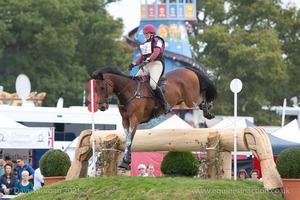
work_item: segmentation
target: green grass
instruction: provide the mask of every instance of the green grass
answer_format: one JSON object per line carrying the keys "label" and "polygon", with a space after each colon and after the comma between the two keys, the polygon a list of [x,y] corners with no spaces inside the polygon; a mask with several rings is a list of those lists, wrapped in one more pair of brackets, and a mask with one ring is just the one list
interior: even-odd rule
{"label": "green grass", "polygon": [[195,178],[179,177],[125,177],[101,177],[78,179],[67,181],[63,181],[52,185],[46,186],[36,191],[30,193],[24,194],[14,199],[40,200],[82,200],[103,199],[107,200],[112,199],[132,199],[136,200],[155,199],[162,199],[160,200],[173,199],[188,200],[195,199],[212,200],[210,199],[228,200],[230,199],[235,200],[239,199],[244,200],[275,200],[284,199],[264,190],[262,182],[250,180],[216,180]]}

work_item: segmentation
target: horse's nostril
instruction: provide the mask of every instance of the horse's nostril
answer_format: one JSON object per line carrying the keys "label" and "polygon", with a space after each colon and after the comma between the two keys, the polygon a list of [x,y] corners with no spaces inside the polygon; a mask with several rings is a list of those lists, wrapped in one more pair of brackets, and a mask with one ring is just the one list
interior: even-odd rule
{"label": "horse's nostril", "polygon": [[107,109],[103,106],[102,106],[100,107],[99,108],[100,111],[105,111]]}

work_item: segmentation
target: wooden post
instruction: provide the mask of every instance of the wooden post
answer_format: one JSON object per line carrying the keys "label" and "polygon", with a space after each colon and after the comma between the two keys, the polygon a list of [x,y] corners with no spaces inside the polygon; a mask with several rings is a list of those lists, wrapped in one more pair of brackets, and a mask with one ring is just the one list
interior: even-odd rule
{"label": "wooden post", "polygon": [[103,174],[106,176],[117,176],[117,168],[120,158],[122,159],[120,150],[118,150],[119,142],[119,137],[115,134],[110,134],[106,136],[105,136],[100,144],[101,148],[102,146],[100,158],[99,160],[100,162],[100,168],[101,166],[103,170]]}
{"label": "wooden post", "polygon": [[231,152],[225,151],[220,147],[220,141],[221,135],[216,131],[214,132],[210,132],[208,137],[207,148],[206,147],[207,152],[208,174],[208,178],[216,178],[214,179],[224,178],[231,179],[231,162],[232,158],[231,156]]}
{"label": "wooden post", "polygon": [[75,159],[72,163],[68,171],[66,178],[66,180],[70,180],[78,178],[86,177],[88,172],[88,161],[83,161],[77,160]]}
{"label": "wooden post", "polygon": [[221,174],[221,178],[224,179],[231,179],[232,177],[232,157],[231,152],[223,151],[221,152],[220,153],[220,157],[222,161],[222,169],[223,169]]}
{"label": "wooden post", "polygon": [[88,168],[88,162],[92,155],[92,146],[90,141],[91,137],[91,133],[92,134],[90,130],[85,130],[81,132],[81,133],[78,140],[75,153],[75,159],[72,163],[72,164],[68,171],[66,178],[66,180],[70,180],[72,179],[85,177],[87,176]]}
{"label": "wooden post", "polygon": [[220,161],[219,146],[219,142],[220,136],[217,131],[213,132],[210,132],[207,138],[207,149],[206,147],[207,153],[207,158],[208,174],[208,178],[217,179],[215,178],[220,178],[220,169],[222,165],[220,165]]}
{"label": "wooden post", "polygon": [[262,172],[264,187],[265,189],[269,190],[283,187],[281,179],[279,174],[276,168],[276,165],[274,161],[273,156],[272,148],[268,135],[264,129],[260,127],[255,127],[257,128],[245,128],[245,137],[247,141],[249,148],[260,161]]}

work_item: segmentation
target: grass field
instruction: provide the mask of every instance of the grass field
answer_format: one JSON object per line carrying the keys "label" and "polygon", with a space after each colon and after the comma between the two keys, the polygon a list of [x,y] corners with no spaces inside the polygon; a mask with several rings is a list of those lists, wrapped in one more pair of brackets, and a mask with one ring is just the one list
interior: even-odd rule
{"label": "grass field", "polygon": [[282,200],[283,198],[276,196],[270,192],[264,191],[262,182],[251,180],[216,180],[195,178],[179,177],[125,177],[99,177],[79,179],[68,181],[63,181],[52,185],[46,186],[36,191],[22,195],[14,199],[43,200],[98,200],[103,199],[107,200],[126,199],[142,200],[149,199],[159,199],[163,200],[172,199],[188,200],[195,199],[212,200],[216,199],[221,200],[225,200],[229,199],[236,200]]}

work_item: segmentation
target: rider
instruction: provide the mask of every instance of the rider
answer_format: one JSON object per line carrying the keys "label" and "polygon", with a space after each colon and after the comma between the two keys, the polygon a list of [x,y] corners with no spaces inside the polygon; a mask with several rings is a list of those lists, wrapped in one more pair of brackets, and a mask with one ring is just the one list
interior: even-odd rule
{"label": "rider", "polygon": [[169,113],[172,109],[166,100],[163,92],[161,88],[157,84],[158,80],[162,75],[164,71],[164,61],[163,54],[165,46],[164,40],[160,37],[156,35],[156,29],[152,24],[148,24],[143,27],[143,33],[146,39],[144,43],[140,45],[141,53],[137,60],[129,64],[128,68],[131,70],[133,67],[140,64],[143,65],[137,72],[136,76],[140,76],[146,73],[150,75],[150,85],[155,94],[163,105],[164,106],[165,114]]}

